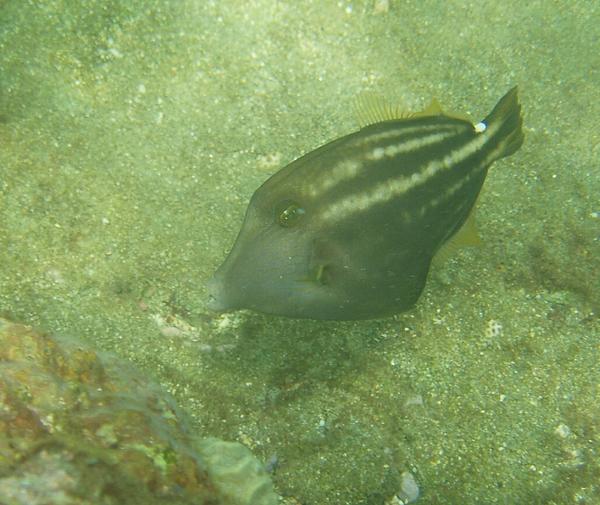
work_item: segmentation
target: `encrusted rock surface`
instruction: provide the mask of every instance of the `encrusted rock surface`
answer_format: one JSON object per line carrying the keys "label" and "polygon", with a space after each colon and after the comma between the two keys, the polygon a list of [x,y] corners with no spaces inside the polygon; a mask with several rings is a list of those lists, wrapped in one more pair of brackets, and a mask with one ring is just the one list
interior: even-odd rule
{"label": "encrusted rock surface", "polygon": [[[227,504],[270,505],[278,502],[268,476],[249,451],[239,444],[210,439],[202,440],[190,432],[187,421],[170,396],[127,365],[110,356],[101,355],[78,342],[46,335],[26,326],[0,319],[0,503],[38,505],[51,503],[61,505],[90,504]],[[231,475],[236,475],[234,488],[230,483]]]}

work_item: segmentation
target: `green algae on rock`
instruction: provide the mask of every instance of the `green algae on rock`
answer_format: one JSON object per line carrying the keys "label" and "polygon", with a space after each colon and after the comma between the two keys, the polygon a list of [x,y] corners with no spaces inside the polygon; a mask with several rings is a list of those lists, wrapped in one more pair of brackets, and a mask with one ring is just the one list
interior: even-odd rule
{"label": "green algae on rock", "polygon": [[[227,444],[231,457],[223,458],[216,454],[226,442],[211,440],[202,441],[191,433],[186,418],[169,395],[127,366],[108,356],[99,354],[77,342],[46,335],[26,326],[0,319],[0,503],[35,505],[49,503],[70,505],[138,504],[272,505],[278,502],[269,477],[249,451],[237,443]],[[238,476],[235,488],[230,487],[230,475]]]}

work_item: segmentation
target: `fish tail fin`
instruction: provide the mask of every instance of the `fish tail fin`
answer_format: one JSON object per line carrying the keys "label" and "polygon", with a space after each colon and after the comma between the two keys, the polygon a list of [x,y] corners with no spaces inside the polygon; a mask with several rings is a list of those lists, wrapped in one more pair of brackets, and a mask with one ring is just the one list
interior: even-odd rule
{"label": "fish tail fin", "polygon": [[524,137],[522,126],[521,106],[518,100],[518,89],[516,86],[506,93],[483,122],[489,128],[498,130],[493,134],[498,140],[498,144],[500,148],[497,159],[511,155],[519,149],[523,143]]}

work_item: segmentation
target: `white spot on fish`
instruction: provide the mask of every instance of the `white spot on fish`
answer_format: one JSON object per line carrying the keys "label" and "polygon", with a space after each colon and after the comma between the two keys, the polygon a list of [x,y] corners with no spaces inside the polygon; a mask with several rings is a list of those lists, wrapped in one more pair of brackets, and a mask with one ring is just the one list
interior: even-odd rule
{"label": "white spot on fish", "polygon": [[370,158],[370,159],[377,160],[382,159],[384,156],[385,152],[384,148],[380,147],[378,147],[374,149]]}

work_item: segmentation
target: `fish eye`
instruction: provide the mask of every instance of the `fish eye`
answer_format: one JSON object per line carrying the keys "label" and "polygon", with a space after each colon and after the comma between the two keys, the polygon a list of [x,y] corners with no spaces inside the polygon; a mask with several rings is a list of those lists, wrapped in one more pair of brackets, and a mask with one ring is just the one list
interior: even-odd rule
{"label": "fish eye", "polygon": [[295,202],[291,201],[285,201],[277,206],[276,213],[278,223],[283,227],[288,228],[295,226],[300,220],[305,213],[305,209]]}

